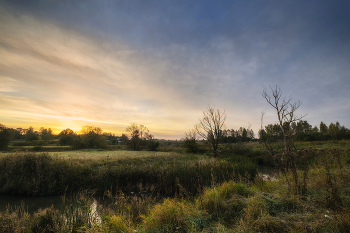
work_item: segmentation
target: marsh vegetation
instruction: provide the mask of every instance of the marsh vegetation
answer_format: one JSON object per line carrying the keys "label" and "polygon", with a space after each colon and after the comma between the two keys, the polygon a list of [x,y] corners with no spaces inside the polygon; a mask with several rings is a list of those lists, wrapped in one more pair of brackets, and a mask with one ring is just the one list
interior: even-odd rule
{"label": "marsh vegetation", "polygon": [[[48,154],[40,154],[29,153],[13,155],[2,155],[1,165],[15,163],[35,161],[39,169],[45,160],[52,168],[44,173],[51,179],[50,174],[57,170],[62,171],[70,167],[74,170],[79,169],[72,178],[76,178],[80,172],[93,167],[102,174],[108,173],[109,167],[108,163],[128,166],[128,170],[118,170],[122,172],[128,172],[129,183],[133,182],[132,177],[138,165],[150,173],[145,163],[158,168],[153,173],[160,172],[173,185],[171,191],[160,192],[158,188],[150,189],[151,183],[144,178],[137,177],[138,182],[135,187],[126,185],[124,191],[103,185],[100,191],[106,202],[97,204],[96,208],[99,218],[91,217],[94,198],[90,190],[97,191],[99,186],[95,189],[80,189],[88,186],[80,186],[76,195],[66,199],[62,205],[53,207],[30,214],[26,213],[25,208],[10,209],[0,214],[1,232],[37,232],[41,231],[54,232],[135,232],[206,232],[348,232],[350,225],[350,141],[335,141],[333,142],[305,142],[296,144],[298,151],[313,150],[306,182],[308,189],[302,194],[297,194],[288,187],[285,176],[275,174],[275,180],[265,180],[256,175],[252,178],[246,174],[237,177],[219,178],[217,171],[222,171],[221,163],[226,164],[223,169],[228,169],[226,163],[235,164],[246,164],[242,171],[252,168],[252,174],[255,174],[257,161],[265,161],[266,152],[261,150],[262,146],[256,143],[238,144],[231,149],[237,153],[230,156],[223,156],[219,159],[210,156],[169,153],[133,152],[124,152],[119,155],[115,152],[107,157],[107,151],[77,152],[67,152]],[[203,183],[200,189],[194,191],[182,177],[189,179],[196,165],[210,175],[207,183]],[[43,173],[37,171],[38,184],[32,183],[33,187],[27,190],[40,190],[40,187],[54,187],[41,178]],[[162,165],[171,170],[167,173],[162,169]],[[140,153],[137,158],[133,158],[134,153]],[[298,173],[302,177],[303,171],[299,169]],[[80,180],[84,184],[82,172]],[[175,177],[175,181],[170,181],[170,177]],[[10,187],[8,183],[0,187]],[[17,173],[26,170],[16,169]],[[182,171],[177,173],[171,173],[175,170]],[[63,166],[56,170],[54,166]],[[135,167],[131,173],[129,167]],[[287,178],[294,177],[290,173]],[[211,168],[205,168],[209,164]]]}

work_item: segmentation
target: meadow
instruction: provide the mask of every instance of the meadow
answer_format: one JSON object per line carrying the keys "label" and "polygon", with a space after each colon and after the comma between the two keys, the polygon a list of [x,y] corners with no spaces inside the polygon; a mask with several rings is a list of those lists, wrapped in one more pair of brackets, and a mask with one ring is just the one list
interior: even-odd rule
{"label": "meadow", "polygon": [[[6,172],[1,171],[1,177],[8,173],[11,178],[14,172],[25,174],[21,164],[25,162],[36,164],[37,179],[49,186],[40,175],[42,166],[51,166],[52,174],[47,170],[50,181],[56,176],[63,177],[73,172],[75,179],[81,179],[77,194],[69,200],[65,200],[62,206],[38,211],[34,214],[29,214],[21,207],[0,213],[0,232],[350,232],[350,141],[335,141],[331,142],[310,142],[296,143],[297,150],[310,150],[314,156],[310,159],[307,181],[307,193],[299,194],[290,189],[282,175],[274,174],[275,179],[266,179],[256,174],[256,163],[274,165],[258,143],[236,144],[227,154],[215,159],[205,154],[197,155],[170,152],[92,151],[88,152],[84,151],[51,153],[30,153],[1,155],[0,162],[1,169],[6,166]],[[99,191],[106,201],[92,208],[93,195]],[[21,188],[28,180],[23,183],[16,183],[11,190],[14,194],[19,191],[40,195]],[[113,177],[114,184],[118,183],[116,190],[110,184],[108,177]],[[129,180],[124,184],[116,182],[117,178]],[[1,183],[1,187],[11,187],[9,183]],[[339,161],[335,155],[335,150],[340,152]],[[128,176],[112,176],[123,172]],[[100,177],[90,184],[93,176]],[[161,180],[165,180],[164,186],[158,184]],[[105,183],[101,187],[94,182]],[[55,174],[56,165],[60,172]],[[16,171],[9,172],[16,166]],[[84,184],[84,180],[91,180]],[[151,183],[154,178],[157,182]],[[145,173],[140,172],[141,167]]]}

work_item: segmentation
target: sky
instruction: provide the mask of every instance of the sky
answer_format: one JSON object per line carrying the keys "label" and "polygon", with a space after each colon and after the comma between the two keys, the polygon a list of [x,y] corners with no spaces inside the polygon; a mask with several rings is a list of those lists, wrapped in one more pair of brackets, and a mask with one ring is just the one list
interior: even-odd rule
{"label": "sky", "polygon": [[282,96],[291,96],[294,101],[302,101],[301,107],[296,111],[296,115],[306,115],[304,119],[314,126],[322,121],[328,125],[337,122],[350,128],[350,2],[345,0],[329,1],[318,0],[302,1],[278,1],[258,0],[248,1],[166,0],[162,1],[142,0],[86,0],[82,1],[56,0],[22,0],[16,1],[0,0],[0,123],[13,128],[33,126],[36,131],[41,127],[50,128],[57,134],[66,127],[78,131],[85,125],[101,127],[104,131],[121,135],[130,123],[145,125],[156,138],[179,139],[200,120],[209,105],[226,113],[226,128],[233,129],[250,126],[256,134],[261,126],[261,112],[265,113],[263,124],[277,123],[276,113],[262,96],[263,90],[278,86],[282,91]]}

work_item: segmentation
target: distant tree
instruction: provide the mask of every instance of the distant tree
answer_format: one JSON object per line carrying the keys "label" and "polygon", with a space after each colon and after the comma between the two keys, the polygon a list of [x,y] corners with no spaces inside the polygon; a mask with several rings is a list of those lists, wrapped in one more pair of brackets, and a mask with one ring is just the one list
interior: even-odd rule
{"label": "distant tree", "polygon": [[98,127],[90,126],[83,126],[81,132],[82,133],[81,137],[81,141],[85,148],[105,148],[107,147],[107,143],[106,139],[102,134],[102,129]]}
{"label": "distant tree", "polygon": [[116,137],[114,133],[108,132],[104,132],[103,135],[104,136],[109,140],[114,140]]}
{"label": "distant tree", "polygon": [[297,122],[297,133],[302,133],[306,134],[310,132],[308,131],[311,131],[312,127],[307,121],[299,120],[301,121]]}
{"label": "distant tree", "polygon": [[82,140],[80,136],[81,135],[78,135],[74,136],[72,145],[70,146],[74,149],[78,149],[86,147],[85,146],[82,142]]}
{"label": "distant tree", "polygon": [[327,134],[328,132],[328,128],[326,124],[321,121],[320,126],[320,132],[323,134]]}
{"label": "distant tree", "polygon": [[76,134],[72,129],[68,128],[63,130],[58,134],[61,135],[76,135]]}
{"label": "distant tree", "polygon": [[27,129],[19,128],[15,129],[22,135],[24,135],[26,133]]}
{"label": "distant tree", "polygon": [[242,134],[242,141],[244,142],[248,141],[248,134],[246,129],[244,128],[243,127]]}
{"label": "distant tree", "polygon": [[339,139],[348,139],[347,132],[348,134],[348,130],[345,126],[341,126],[339,130]]}
{"label": "distant tree", "polygon": [[185,133],[185,137],[183,138],[184,144],[183,142],[183,147],[185,148],[187,152],[192,153],[197,153],[199,149],[199,147],[196,141],[200,138],[197,137],[199,136],[196,128],[194,128],[186,132]]}
{"label": "distant tree", "polygon": [[76,137],[76,133],[72,130],[68,128],[63,130],[59,133],[59,144],[63,146],[68,146],[66,145],[72,146],[74,142],[74,138]]}
{"label": "distant tree", "polygon": [[214,157],[217,157],[219,153],[218,152],[218,147],[220,138],[223,136],[224,125],[225,126],[226,115],[225,111],[222,112],[214,107],[209,106],[206,111],[203,112],[203,117],[200,121],[198,125],[196,127],[197,133],[211,145],[213,152]]}
{"label": "distant tree", "polygon": [[12,141],[16,138],[16,135],[17,131],[15,129],[11,128],[4,127],[7,131],[9,134],[9,140]]}
{"label": "distant tree", "polygon": [[[279,140],[283,139],[282,131],[280,126],[278,125],[280,124],[269,124],[259,130],[259,138],[262,139],[262,137],[269,140],[269,142],[275,142]],[[290,131],[292,132],[292,130],[290,127]],[[286,128],[285,126],[284,128]]]}
{"label": "distant tree", "polygon": [[152,134],[148,134],[146,138],[147,142],[146,140],[147,149],[150,151],[155,151],[157,150],[159,146],[159,142],[155,140],[153,135]]}
{"label": "distant tree", "polygon": [[5,127],[6,126],[0,123],[0,150],[7,150],[8,148],[9,143],[11,140],[12,135],[11,134],[10,130]]}
{"label": "distant tree", "polygon": [[25,135],[25,140],[27,141],[31,141],[40,140],[40,136],[36,133],[35,134],[34,129],[31,125],[26,132]]}
{"label": "distant tree", "polygon": [[250,140],[254,140],[255,139],[255,135],[253,129],[251,129],[251,125],[249,123],[249,127],[245,130],[247,130],[247,139]]}
{"label": "distant tree", "polygon": [[329,127],[328,128],[328,132],[330,136],[331,136],[333,140],[336,140],[337,139],[338,129],[334,123],[330,123]]}
{"label": "distant tree", "polygon": [[312,129],[312,127],[307,121],[299,120],[301,121],[297,122],[296,129],[296,136],[297,140],[302,141],[308,141],[312,138],[310,138],[310,134]]}
{"label": "distant tree", "polygon": [[155,142],[154,139],[153,135],[149,133],[149,130],[144,125],[140,125],[133,123],[131,123],[126,129],[126,130],[128,134],[128,141],[127,141],[129,148],[130,148],[135,151],[140,150],[146,148],[154,150],[154,148],[157,149],[159,145],[159,143]]}
{"label": "distant tree", "polygon": [[129,140],[127,135],[126,134],[122,134],[121,139],[121,144],[124,145],[128,145],[129,144]]}
{"label": "distant tree", "polygon": [[107,140],[110,144],[114,145],[118,144],[118,142],[117,138],[114,133],[108,132],[104,132],[103,134],[104,138],[105,136]]}
{"label": "distant tree", "polygon": [[43,127],[41,127],[39,131],[41,139],[42,140],[46,141],[53,140],[55,137],[52,132],[51,128],[46,129]]}
{"label": "distant tree", "polygon": [[12,129],[14,132],[14,136],[15,134],[14,139],[22,139],[22,135],[20,131],[17,129]]}
{"label": "distant tree", "polygon": [[160,145],[158,141],[152,140],[147,143],[147,147],[149,151],[156,151],[158,149],[159,145]]}
{"label": "distant tree", "polygon": [[142,140],[140,136],[140,129],[138,125],[134,123],[130,123],[132,124],[126,128],[126,130],[129,134],[129,138],[128,136],[129,142],[129,147],[135,151],[138,150],[140,150],[141,146],[141,140]]}

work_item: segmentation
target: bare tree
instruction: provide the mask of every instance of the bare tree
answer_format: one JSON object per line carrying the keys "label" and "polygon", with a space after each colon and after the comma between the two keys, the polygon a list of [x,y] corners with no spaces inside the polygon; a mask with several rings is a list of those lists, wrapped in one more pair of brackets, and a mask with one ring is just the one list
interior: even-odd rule
{"label": "bare tree", "polygon": [[219,139],[222,137],[224,128],[224,124],[226,119],[226,115],[225,111],[222,112],[214,107],[209,106],[207,110],[203,112],[203,117],[198,125],[196,125],[196,129],[199,135],[203,138],[208,141],[212,148],[214,157],[218,156],[218,149]]}
{"label": "bare tree", "polygon": [[195,141],[199,139],[198,131],[196,126],[193,127],[195,128],[188,130],[189,131],[185,132],[185,136],[184,140],[195,140]]}
{"label": "bare tree", "polygon": [[260,140],[269,153],[274,159],[283,175],[285,176],[288,185],[290,185],[287,175],[288,170],[292,173],[294,181],[294,189],[298,192],[300,188],[299,183],[297,171],[296,153],[294,145],[294,136],[291,125],[294,122],[298,121],[307,115],[296,116],[295,111],[300,107],[302,103],[300,101],[292,103],[292,97],[282,97],[282,93],[281,89],[276,86],[274,89],[270,87],[272,93],[272,97],[268,94],[266,89],[264,90],[262,95],[266,100],[276,111],[278,120],[278,124],[280,128],[282,133],[283,141],[284,148],[282,152],[278,151],[272,146],[268,136],[262,126],[264,113],[262,114],[261,121]]}
{"label": "bare tree", "polygon": [[272,98],[267,94],[267,90],[266,89],[264,90],[262,95],[266,100],[276,111],[280,128],[281,128],[282,133],[284,142],[285,152],[286,152],[290,151],[291,147],[290,145],[291,141],[290,142],[291,135],[289,134],[290,130],[290,124],[299,120],[306,116],[308,114],[300,116],[299,117],[294,115],[295,111],[301,106],[302,102],[298,101],[298,102],[291,103],[292,99],[291,97],[283,97],[283,99],[281,99],[282,95],[282,93],[281,89],[276,86],[275,89],[270,88],[272,92]]}

